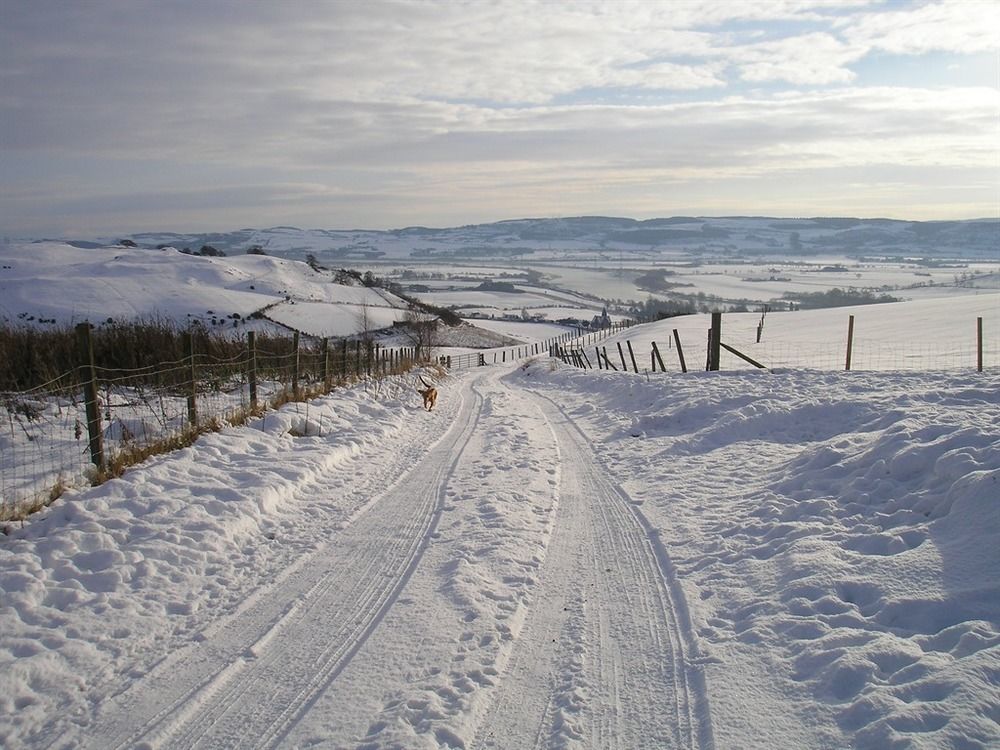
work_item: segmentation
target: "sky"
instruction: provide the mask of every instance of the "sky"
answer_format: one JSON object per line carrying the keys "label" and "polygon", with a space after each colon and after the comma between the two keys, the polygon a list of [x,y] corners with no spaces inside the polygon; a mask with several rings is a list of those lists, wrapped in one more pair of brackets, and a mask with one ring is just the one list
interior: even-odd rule
{"label": "sky", "polygon": [[860,216],[922,220],[1000,217],[1000,3],[969,1],[810,0],[591,2],[369,0],[365,2],[152,0],[0,0],[0,237],[104,236],[145,231],[222,231],[283,225],[330,229],[453,226],[515,218],[598,214],[646,218],[676,215]]}

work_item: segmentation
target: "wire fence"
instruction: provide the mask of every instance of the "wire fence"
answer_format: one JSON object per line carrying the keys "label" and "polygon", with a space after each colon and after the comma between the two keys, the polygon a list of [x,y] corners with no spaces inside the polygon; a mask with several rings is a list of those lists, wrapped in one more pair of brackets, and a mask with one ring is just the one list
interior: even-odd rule
{"label": "wire fence", "polygon": [[[165,347],[173,358],[149,364],[136,364],[136,357],[116,358],[113,365],[95,365],[89,324],[78,326],[77,366],[31,389],[0,391],[4,422],[0,435],[0,522],[22,519],[60,496],[67,488],[99,483],[151,455],[190,444],[197,435],[230,424],[241,424],[251,417],[292,400],[305,400],[352,382],[375,380],[405,372],[428,359],[418,347],[384,347],[361,340],[321,340],[302,345],[298,333],[287,339],[268,338],[259,344],[250,332],[243,348],[213,349],[210,341],[183,333],[183,354],[178,358],[176,347]],[[436,363],[454,370],[505,363],[550,352],[552,347],[583,336],[583,329],[535,343],[442,357]],[[594,341],[618,333],[630,324],[626,322],[586,335]],[[121,344],[135,349],[135,338]],[[109,349],[107,340],[100,342],[105,351]]]}
{"label": "wire fence", "polygon": [[[199,434],[229,424],[237,424],[288,401],[311,398],[347,383],[404,373],[424,359],[416,347],[385,348],[371,342],[321,340],[301,347],[298,334],[287,340],[271,339],[258,348],[251,333],[244,349],[224,357],[195,352],[193,339],[187,339],[190,350],[183,358],[132,368],[96,366],[89,343],[81,345],[81,352],[91,351],[89,360],[30,390],[0,392],[3,424],[0,430],[0,522],[21,519],[60,496],[69,487],[98,483],[153,454],[188,444]],[[86,333],[78,326],[78,335],[89,336],[89,325]]]}
{"label": "wire fence", "polygon": [[611,324],[605,328],[593,330],[580,328],[537,342],[466,353],[444,357],[442,364],[451,370],[457,370],[508,363],[534,356],[548,355],[554,352],[557,347],[570,344],[579,345],[585,341],[598,341],[606,339],[634,325],[634,321],[625,320]]}
{"label": "wire fence", "polygon": [[657,340],[641,335],[634,338],[622,338],[606,346],[600,346],[584,337],[557,346],[554,354],[567,363],[587,369],[603,369],[635,372],[686,372],[691,370],[802,369],[881,371],[979,371],[1000,369],[1000,340],[995,330],[990,338],[984,335],[980,317],[968,330],[974,333],[948,341],[894,338],[890,340],[868,338],[854,339],[852,322],[846,341],[838,343],[820,341],[771,341],[741,342],[736,346],[728,345],[720,324],[718,341],[713,341],[713,329],[709,329],[707,339],[682,341],[677,329]]}

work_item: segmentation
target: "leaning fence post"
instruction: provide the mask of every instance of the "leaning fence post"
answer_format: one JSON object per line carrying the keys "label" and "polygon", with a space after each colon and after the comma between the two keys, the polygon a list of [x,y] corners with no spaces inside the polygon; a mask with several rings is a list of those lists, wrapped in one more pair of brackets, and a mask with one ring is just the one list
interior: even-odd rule
{"label": "leaning fence post", "polygon": [[601,357],[600,348],[596,346],[595,347],[596,356],[598,364],[598,369],[604,369]]}
{"label": "leaning fence post", "polygon": [[977,317],[977,370],[981,373],[983,370],[983,317]]}
{"label": "leaning fence post", "polygon": [[104,466],[103,441],[93,350],[90,332],[91,325],[84,321],[76,326],[79,366],[79,375],[84,394],[91,461],[103,472]]}
{"label": "leaning fence post", "polygon": [[628,349],[630,357],[633,367],[635,373],[639,372],[630,340],[626,340],[626,345]]}
{"label": "leaning fence post", "polygon": [[620,341],[616,342],[619,355],[621,360],[622,366],[622,371],[627,373],[627,366],[626,361],[624,356],[624,352]]}
{"label": "leaning fence post", "polygon": [[851,371],[854,325],[854,315],[850,315],[849,318],[847,341],[845,371]]}
{"label": "leaning fence post", "polygon": [[602,352],[605,364],[607,368],[612,370],[617,371],[617,367],[611,362],[608,356],[606,346],[602,347]]}
{"label": "leaning fence post", "polygon": [[255,343],[255,332],[251,331],[247,332],[248,364],[248,380],[251,411],[256,412],[258,407],[257,380],[257,353]]}
{"label": "leaning fence post", "polygon": [[[652,346],[652,353],[655,357],[655,359],[658,363],[661,371],[666,373],[666,369],[656,343],[655,341],[651,342]],[[653,371],[655,372],[655,367],[652,367]]]}
{"label": "leaning fence post", "polygon": [[197,383],[193,336],[189,330],[182,334],[183,345],[185,350],[185,356],[188,361],[188,388],[187,403],[188,419],[190,426],[196,427],[198,422],[196,401],[197,391]]}
{"label": "leaning fence post", "polygon": [[673,334],[675,342],[682,373],[687,373],[687,369],[684,356],[678,329],[673,329]]}

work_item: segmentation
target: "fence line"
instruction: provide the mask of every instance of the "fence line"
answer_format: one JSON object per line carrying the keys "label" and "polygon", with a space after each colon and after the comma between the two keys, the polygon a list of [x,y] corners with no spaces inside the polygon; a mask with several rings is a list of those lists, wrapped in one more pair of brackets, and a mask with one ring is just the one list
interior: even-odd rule
{"label": "fence line", "polygon": [[[226,423],[237,423],[287,401],[318,396],[346,383],[385,377],[407,371],[425,359],[417,347],[384,347],[374,342],[322,339],[313,346],[300,346],[298,335],[260,347],[250,331],[243,351],[219,357],[195,350],[194,337],[184,336],[185,356],[156,363],[125,368],[101,366],[93,363],[89,323],[77,326],[78,367],[31,390],[0,392],[0,405],[5,406],[6,420],[0,428],[0,522],[19,519],[57,498],[67,487],[99,482],[156,452],[189,443],[197,435]],[[580,329],[540,342],[439,358],[439,364],[453,370],[515,361],[549,353],[553,347],[577,339],[596,341],[622,331],[629,323],[618,323],[601,331],[585,332]]]}
{"label": "fence line", "polygon": [[439,361],[450,370],[458,370],[513,362],[533,356],[548,355],[555,355],[557,348],[571,342],[594,342],[603,340],[624,330],[635,323],[626,319],[605,328],[592,331],[579,328],[575,330],[531,344],[525,344],[488,350],[484,352],[473,352],[442,357]]}
{"label": "fence line", "polygon": [[0,392],[3,422],[0,426],[0,521],[16,520],[49,503],[70,486],[97,482],[152,454],[188,443],[198,434],[226,423],[237,423],[287,401],[317,396],[345,383],[403,373],[417,364],[419,352],[415,347],[385,348],[373,343],[347,342],[331,346],[325,338],[313,347],[299,347],[297,336],[266,349],[257,347],[252,332],[242,352],[217,357],[193,350],[191,339],[186,337],[189,350],[184,358],[124,369],[94,365],[87,323],[77,328],[79,365],[75,371],[69,371],[31,390]]}
{"label": "fence line", "polygon": [[[966,339],[953,341],[945,345],[932,345],[926,342],[895,340],[891,342],[866,341],[857,337],[852,315],[846,327],[846,342],[830,343],[818,341],[812,343],[760,342],[733,346],[727,343],[721,325],[721,313],[708,332],[705,370],[770,369],[785,368],[831,370],[891,371],[971,370],[980,371],[1000,368],[1000,336],[985,340],[982,318],[977,318]],[[620,363],[616,364],[598,347],[595,367],[587,357],[587,345],[577,341],[558,346],[552,353],[566,363],[587,369],[621,369],[632,372],[687,372],[680,334],[676,329],[663,341],[643,339],[641,345],[631,339],[623,340],[632,360],[627,365],[619,343]]]}

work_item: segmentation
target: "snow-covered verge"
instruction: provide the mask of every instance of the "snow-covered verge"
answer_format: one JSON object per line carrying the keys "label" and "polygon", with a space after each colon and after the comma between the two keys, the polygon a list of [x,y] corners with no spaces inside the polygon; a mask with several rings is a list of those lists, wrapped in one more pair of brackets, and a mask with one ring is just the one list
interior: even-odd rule
{"label": "snow-covered verge", "polygon": [[102,486],[82,491],[72,490],[21,528],[14,525],[0,540],[0,747],[49,746],[60,722],[75,723],[93,707],[147,671],[157,659],[191,641],[212,619],[237,607],[253,591],[278,581],[306,553],[324,542],[323,531],[346,523],[445,432],[448,411],[413,420],[420,399],[409,376],[344,390],[309,403],[292,403],[244,427],[202,436],[192,447],[154,458]]}
{"label": "snow-covered verge", "polygon": [[706,675],[717,747],[987,748],[1000,746],[1000,432],[1000,375],[790,372],[704,373],[655,377],[578,370],[542,359],[521,371],[518,382],[555,398],[592,440],[599,458],[657,530],[678,572],[703,651],[712,657]]}

